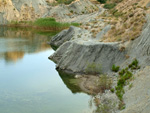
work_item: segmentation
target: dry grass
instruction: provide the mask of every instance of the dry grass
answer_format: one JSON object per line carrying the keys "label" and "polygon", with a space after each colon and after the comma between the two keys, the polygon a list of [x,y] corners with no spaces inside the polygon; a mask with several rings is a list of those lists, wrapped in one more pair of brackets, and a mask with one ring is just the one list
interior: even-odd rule
{"label": "dry grass", "polygon": [[[121,41],[125,42],[123,41],[133,40],[137,38],[141,33],[143,26],[146,22],[145,18],[146,14],[145,8],[137,5],[137,0],[129,1],[131,0],[124,0],[124,1],[120,3],[113,9],[108,11],[109,15],[112,15],[108,17],[104,14],[101,16],[106,16],[101,18],[105,18],[105,20],[109,20],[109,24],[113,25],[112,26],[112,29],[106,34],[105,35],[103,39],[104,42],[108,42]],[[111,17],[111,21],[110,19]]]}
{"label": "dry grass", "polygon": [[104,93],[106,91],[104,90],[108,90],[111,89],[112,85],[112,79],[106,75],[101,75],[99,81],[99,87],[101,92]]}

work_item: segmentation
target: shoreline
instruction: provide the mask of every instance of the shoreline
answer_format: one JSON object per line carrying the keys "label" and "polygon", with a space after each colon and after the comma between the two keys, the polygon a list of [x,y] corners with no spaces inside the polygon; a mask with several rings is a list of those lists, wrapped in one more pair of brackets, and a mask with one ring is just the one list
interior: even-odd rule
{"label": "shoreline", "polygon": [[52,31],[52,27],[51,29],[43,29],[43,27],[39,27],[30,25],[13,25],[7,24],[9,25],[5,24],[7,25],[0,25],[0,27],[5,27],[12,28],[16,28],[25,29],[26,28],[39,31],[44,32],[54,32],[54,31],[61,32],[59,31],[63,30],[68,28],[64,28],[60,30],[53,29]]}

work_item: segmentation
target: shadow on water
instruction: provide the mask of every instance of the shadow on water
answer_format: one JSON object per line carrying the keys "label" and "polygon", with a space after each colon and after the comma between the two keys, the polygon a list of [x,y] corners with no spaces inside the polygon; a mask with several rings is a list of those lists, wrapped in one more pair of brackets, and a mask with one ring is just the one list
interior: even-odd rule
{"label": "shadow on water", "polygon": [[[89,80],[87,80],[87,77],[76,78],[74,74],[69,74],[61,70],[57,70],[59,74],[59,75],[66,86],[73,94],[82,93],[84,93],[90,96],[90,99],[88,103],[90,109],[91,107],[93,110],[89,112],[86,113],[98,113],[97,110],[100,103],[99,97],[98,99],[96,96],[97,94],[98,96],[99,91],[97,86],[95,84],[93,88],[96,88],[97,90],[98,91],[94,91],[94,90],[87,87],[86,86],[86,85],[90,85],[88,84]],[[97,78],[96,76],[96,78],[94,77],[96,80]],[[93,84],[89,84],[91,85],[93,85]],[[93,82],[95,81],[90,81]],[[96,109],[93,109],[94,108]]]}
{"label": "shadow on water", "polygon": [[80,80],[75,79],[74,75],[75,76],[76,75],[70,74],[68,74],[62,71],[58,70],[59,75],[68,89],[70,89],[71,92],[74,93],[74,94],[83,92],[81,88],[80,89],[79,84]]}
{"label": "shadow on water", "polygon": [[69,74],[61,70],[57,70],[60,76],[64,83],[67,87],[67,88],[71,90],[71,92],[75,94],[78,93],[85,93],[92,96],[95,95],[97,95],[99,93],[103,93],[100,85],[101,85],[99,81],[100,81],[100,80],[99,76],[89,75],[78,75],[70,74],[69,72]]}
{"label": "shadow on water", "polygon": [[113,93],[106,93],[109,95],[105,95],[105,91],[107,90],[107,91],[111,89],[112,82],[112,78],[107,76],[107,75],[96,76],[90,75],[81,75],[69,74],[61,70],[57,70],[59,74],[59,75],[68,89],[74,94],[79,93],[84,93],[90,96],[91,97],[88,104],[90,108],[96,108],[91,112],[94,113],[109,113],[116,112],[117,108],[117,102],[115,96],[114,97]]}
{"label": "shadow on water", "polygon": [[31,29],[23,28],[16,28],[0,27],[0,59],[5,59],[5,61],[9,63],[10,62],[14,62],[18,61],[18,60],[23,58],[25,54],[31,54],[43,51],[51,48],[47,43],[50,39],[52,36],[56,34],[56,32],[44,32],[36,31]]}

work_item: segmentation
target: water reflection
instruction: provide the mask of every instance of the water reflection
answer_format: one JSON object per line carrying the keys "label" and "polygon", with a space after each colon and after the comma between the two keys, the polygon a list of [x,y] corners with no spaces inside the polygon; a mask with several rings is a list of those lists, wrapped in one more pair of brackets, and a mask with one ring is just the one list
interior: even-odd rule
{"label": "water reflection", "polygon": [[[98,113],[106,107],[109,108],[108,103],[104,106],[100,106],[102,101],[97,95],[100,91],[99,85],[97,85],[98,79],[96,76],[83,76],[81,77],[68,74],[61,71],[56,72],[55,68],[55,64],[53,62],[49,61],[47,57],[54,52],[46,42],[50,40],[50,36],[48,35],[53,35],[54,33],[44,35],[40,31],[40,34],[31,30],[27,29],[13,29],[15,28],[9,29],[1,26],[0,30],[0,65],[2,71],[0,71],[0,112],[5,113],[49,113],[47,112],[54,113]],[[4,65],[7,61],[8,65]],[[88,107],[88,100],[90,105]],[[109,110],[105,108],[106,112]],[[14,65],[10,65],[11,62]],[[20,60],[23,62],[18,62]],[[1,61],[6,61],[2,63]],[[89,100],[89,96],[91,99]],[[108,101],[109,103],[112,101]]]}
{"label": "water reflection", "polygon": [[99,78],[98,76],[86,75],[78,75],[68,74],[60,70],[58,70],[58,72],[65,85],[66,85],[68,89],[70,89],[72,93],[76,94],[77,93],[85,93],[89,95],[96,95],[101,92],[102,93],[101,87],[99,83]]}
{"label": "water reflection", "polygon": [[68,89],[70,89],[71,92],[75,94],[76,93],[84,92],[81,90],[81,89],[78,84],[80,81],[74,78],[74,75],[65,73],[65,72],[58,70],[58,72],[61,78]]}
{"label": "water reflection", "polygon": [[116,95],[115,95],[108,90],[111,88],[112,80],[112,78],[105,75],[101,75],[100,77],[91,75],[75,75],[66,73],[60,70],[58,70],[60,76],[64,83],[67,87],[69,89],[70,89],[73,94],[82,93],[88,94],[91,97],[89,101],[89,106],[90,108],[94,108],[92,112],[90,113],[115,113],[117,110],[117,102]]}
{"label": "water reflection", "polygon": [[[21,29],[17,29],[17,30],[5,28],[1,28],[0,33],[0,91],[0,113],[92,113],[93,109],[88,106],[89,97],[78,85],[79,82],[70,76],[62,76],[62,74],[58,75],[57,71],[55,69],[55,64],[51,61],[48,60],[48,56],[55,52],[45,43],[50,40],[48,35],[45,36],[29,30]],[[83,92],[85,93],[78,93]]]}
{"label": "water reflection", "polygon": [[24,54],[24,52],[20,51],[15,51],[17,52],[13,51],[15,52],[8,52],[4,53],[4,59],[8,62],[14,61],[15,62],[18,60],[23,58]]}
{"label": "water reflection", "polygon": [[6,62],[14,62],[18,61],[18,60],[23,58],[25,54],[28,54],[35,53],[49,49],[50,49],[50,47],[47,43],[48,40],[50,40],[50,37],[56,33],[44,33],[46,34],[39,32],[34,32],[30,29],[26,29],[24,28],[22,29],[14,28],[0,27],[0,59],[5,59]]}

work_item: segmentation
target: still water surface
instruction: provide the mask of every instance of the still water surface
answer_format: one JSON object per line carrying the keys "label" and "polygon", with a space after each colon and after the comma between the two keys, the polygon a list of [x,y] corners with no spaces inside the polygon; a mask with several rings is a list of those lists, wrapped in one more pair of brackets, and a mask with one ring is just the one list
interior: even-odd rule
{"label": "still water surface", "polygon": [[89,113],[93,109],[89,107],[89,101],[91,97],[84,93],[72,93],[71,88],[69,90],[55,69],[55,65],[52,61],[48,60],[48,56],[50,56],[54,52],[49,45],[45,43],[51,39],[45,36],[26,30],[9,30],[6,28],[0,28],[0,113]]}

